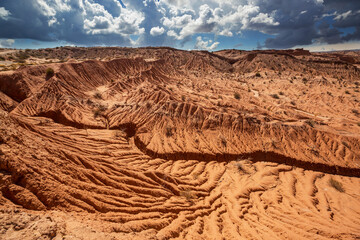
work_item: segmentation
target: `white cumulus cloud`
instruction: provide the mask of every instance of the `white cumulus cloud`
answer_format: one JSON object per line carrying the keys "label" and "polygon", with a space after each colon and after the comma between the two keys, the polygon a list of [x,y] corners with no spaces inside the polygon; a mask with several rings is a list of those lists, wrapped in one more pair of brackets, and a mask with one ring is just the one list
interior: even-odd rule
{"label": "white cumulus cloud", "polygon": [[5,19],[3,20],[8,20],[8,19],[11,14],[10,12],[3,7],[0,7],[0,18]]}
{"label": "white cumulus cloud", "polygon": [[196,38],[196,42],[194,47],[195,49],[204,50],[214,50],[218,47],[219,43],[220,42],[214,42],[211,40],[206,40],[208,41],[203,40],[201,36],[199,36]]}
{"label": "white cumulus cloud", "polygon": [[120,15],[115,17],[106,10],[103,5],[85,0],[83,6],[84,28],[88,34],[118,34],[125,35],[138,34],[142,34],[145,30],[139,26],[144,19],[143,13],[138,11],[125,8],[118,7],[122,9]]}
{"label": "white cumulus cloud", "polygon": [[339,15],[334,18],[336,20],[344,20],[351,15],[352,11],[350,10],[346,12]]}
{"label": "white cumulus cloud", "polygon": [[279,22],[274,21],[274,18],[270,17],[269,14],[260,13],[255,17],[253,17],[250,21],[251,23],[262,24],[272,26],[276,26],[280,24]]}
{"label": "white cumulus cloud", "polygon": [[162,27],[156,26],[158,27],[154,27],[150,30],[150,34],[153,36],[157,36],[162,35],[165,31],[166,30]]}
{"label": "white cumulus cloud", "polygon": [[13,45],[15,41],[14,39],[0,39],[0,48],[11,48]]}

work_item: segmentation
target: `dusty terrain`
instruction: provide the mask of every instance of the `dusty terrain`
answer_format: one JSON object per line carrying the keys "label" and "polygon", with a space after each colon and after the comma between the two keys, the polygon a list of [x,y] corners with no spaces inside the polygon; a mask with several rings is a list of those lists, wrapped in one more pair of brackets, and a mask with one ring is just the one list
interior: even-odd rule
{"label": "dusty terrain", "polygon": [[19,51],[4,49],[0,50],[0,187],[0,239],[360,239],[360,52],[353,51],[326,53],[311,53],[303,50],[255,51],[224,50],[216,52],[184,51],[168,48],[64,48]]}

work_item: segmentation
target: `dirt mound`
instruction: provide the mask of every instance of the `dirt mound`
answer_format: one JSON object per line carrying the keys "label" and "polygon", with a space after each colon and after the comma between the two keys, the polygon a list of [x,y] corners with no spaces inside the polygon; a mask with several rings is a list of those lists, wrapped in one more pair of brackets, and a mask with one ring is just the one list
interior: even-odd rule
{"label": "dirt mound", "polygon": [[[308,53],[302,50],[270,51],[247,51],[227,50],[211,53],[200,51],[182,51],[169,48],[144,48],[136,49],[114,48],[60,48],[47,51],[48,53],[81,58],[85,56],[108,54],[119,59],[75,61],[23,67],[15,71],[2,73],[0,79],[0,194],[2,228],[0,234],[6,238],[29,237],[29,232],[36,230],[42,239],[75,236],[79,238],[162,239],[217,239],[288,238],[305,239],[356,238],[360,236],[359,219],[360,140],[359,85],[360,77],[356,65],[333,54]],[[47,68],[54,69],[53,76],[46,78]],[[19,207],[21,215],[5,208]],[[44,50],[32,51],[40,56]]]}
{"label": "dirt mound", "polygon": [[11,111],[16,107],[18,103],[12,99],[2,92],[0,90],[0,109],[6,111],[10,112]]}

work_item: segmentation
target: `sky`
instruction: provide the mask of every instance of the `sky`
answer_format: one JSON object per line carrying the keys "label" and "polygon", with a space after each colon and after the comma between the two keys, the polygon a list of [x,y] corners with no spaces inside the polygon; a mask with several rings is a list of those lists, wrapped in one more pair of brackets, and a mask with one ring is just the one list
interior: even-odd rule
{"label": "sky", "polygon": [[59,0],[0,0],[0,47],[7,48],[44,48],[62,46],[117,46],[132,47],[155,46],[167,46],[187,50],[195,49],[213,51],[224,49],[242,49],[246,50],[261,49],[274,49],[303,48],[315,51],[322,51],[360,49],[360,0],[224,0],[220,1],[210,0]]}

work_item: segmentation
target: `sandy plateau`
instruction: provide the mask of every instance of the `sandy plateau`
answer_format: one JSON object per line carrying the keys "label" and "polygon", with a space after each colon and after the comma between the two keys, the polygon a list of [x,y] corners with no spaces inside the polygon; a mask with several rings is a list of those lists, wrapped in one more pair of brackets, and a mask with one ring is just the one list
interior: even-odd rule
{"label": "sandy plateau", "polygon": [[54,49],[26,50],[0,49],[0,239],[261,239],[360,239],[360,51],[312,53],[304,50],[254,51],[224,50],[215,52],[197,51],[184,51],[168,48],[92,48],[63,47]]}

